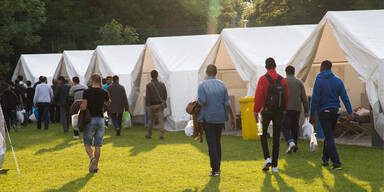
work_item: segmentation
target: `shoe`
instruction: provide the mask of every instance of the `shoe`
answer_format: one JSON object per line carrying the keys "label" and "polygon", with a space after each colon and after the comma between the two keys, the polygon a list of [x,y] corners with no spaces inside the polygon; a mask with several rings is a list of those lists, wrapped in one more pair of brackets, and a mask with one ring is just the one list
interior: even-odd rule
{"label": "shoe", "polygon": [[297,152],[299,148],[298,148],[297,144],[293,151],[295,154]]}
{"label": "shoe", "polygon": [[120,129],[115,130],[117,131],[116,136],[121,136]]}
{"label": "shoe", "polygon": [[95,169],[94,169],[93,173],[98,173],[99,171],[99,169],[97,168]]}
{"label": "shoe", "polygon": [[73,139],[78,140],[76,139],[80,139],[80,137],[78,136],[73,136]]}
{"label": "shoe", "polygon": [[220,172],[215,172],[213,171],[208,175],[212,177],[216,177],[220,176]]}
{"label": "shoe", "polygon": [[330,166],[329,165],[328,161],[323,161],[322,164],[322,166],[326,167]]}
{"label": "shoe", "polygon": [[89,168],[89,172],[92,173],[93,173],[96,168],[96,160],[97,159],[93,158],[90,160]]}
{"label": "shoe", "polygon": [[287,154],[291,154],[297,147],[294,142],[290,142],[289,145],[289,146],[286,152]]}
{"label": "shoe", "polygon": [[153,137],[146,135],[145,138],[147,139],[151,139]]}
{"label": "shoe", "polygon": [[278,173],[279,171],[277,167],[272,167],[272,173]]}
{"label": "shoe", "polygon": [[263,171],[268,171],[270,166],[272,166],[272,164],[270,158],[267,158],[265,161],[265,162],[262,168]]}
{"label": "shoe", "polygon": [[341,165],[333,164],[333,165],[332,169],[335,170],[342,170],[342,169]]}
{"label": "shoe", "polygon": [[159,138],[162,140],[165,138],[162,136]]}

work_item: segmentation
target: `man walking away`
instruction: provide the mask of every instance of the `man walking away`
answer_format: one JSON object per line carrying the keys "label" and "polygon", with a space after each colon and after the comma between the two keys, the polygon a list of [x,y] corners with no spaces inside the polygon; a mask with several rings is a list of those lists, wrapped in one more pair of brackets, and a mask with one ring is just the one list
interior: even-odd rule
{"label": "man walking away", "polygon": [[49,110],[50,102],[52,101],[53,97],[53,92],[51,88],[47,83],[47,79],[46,77],[42,77],[42,81],[36,87],[34,98],[34,105],[37,106],[38,110],[38,116],[39,116],[37,124],[37,127],[40,131],[41,127],[41,121],[44,120],[45,130],[48,130],[49,126]]}
{"label": "man walking away", "polygon": [[158,120],[160,132],[160,139],[164,139],[164,115],[163,110],[167,107],[166,103],[167,97],[167,93],[165,85],[162,82],[158,81],[158,73],[156,70],[152,70],[154,71],[151,71],[151,75],[152,81],[146,85],[146,109],[148,110],[149,114],[148,131],[146,136],[147,140],[152,138],[152,130],[155,118],[159,119]]}
{"label": "man walking away", "polygon": [[1,107],[2,107],[4,114],[4,118],[6,122],[7,128],[6,130],[9,131],[12,126],[16,132],[17,131],[16,126],[14,123],[16,120],[16,110],[18,103],[18,98],[16,94],[12,91],[13,87],[13,82],[10,82],[9,86],[8,84],[8,89],[3,92],[0,98]]}
{"label": "man walking away", "polygon": [[[89,172],[94,173],[98,173],[98,164],[100,157],[101,153],[101,149],[103,141],[104,131],[104,124],[103,113],[104,105],[109,105],[110,103],[109,97],[107,92],[103,90],[101,82],[101,77],[97,74],[93,74],[91,77],[91,87],[84,91],[83,97],[83,101],[81,106],[81,110],[85,110],[88,108],[91,115],[91,122],[86,125],[84,129],[83,140],[85,147],[85,149],[90,159]],[[94,153],[91,146],[92,144],[95,146]]]}
{"label": "man walking away", "polygon": [[119,84],[119,78],[116,74],[114,77],[113,75],[113,82],[107,89],[109,93],[111,101],[111,105],[109,107],[109,111],[111,115],[112,119],[112,122],[116,130],[117,137],[121,135],[120,134],[122,126],[122,120],[123,112],[129,110],[128,101],[128,100],[125,89],[122,85]]}
{"label": "man walking away", "polygon": [[227,89],[226,85],[223,82],[216,79],[217,69],[215,65],[209,65],[206,70],[207,79],[200,84],[198,88],[198,101],[201,106],[198,118],[199,122],[203,123],[203,127],[206,134],[206,137],[210,159],[210,163],[212,170],[210,175],[215,177],[220,176],[221,154],[221,134],[224,127],[224,123],[228,120],[228,111],[231,118],[231,124],[233,128],[235,124],[235,119],[231,107]]}
{"label": "man walking away", "polygon": [[283,134],[288,145],[289,146],[286,152],[289,154],[293,152],[297,152],[298,148],[297,143],[298,142],[299,124],[300,116],[302,108],[302,104],[304,108],[304,116],[307,117],[309,116],[309,105],[304,86],[301,80],[295,78],[295,68],[292,66],[287,66],[285,70],[287,75],[286,79],[288,86],[290,96],[289,98],[288,105],[283,124]]}
{"label": "man walking away", "polygon": [[68,133],[69,125],[69,106],[68,101],[69,101],[68,97],[69,91],[69,85],[65,83],[65,78],[62,76],[60,76],[57,81],[57,83],[58,83],[55,91],[54,100],[56,104],[59,108],[60,112],[60,121],[63,127],[65,133]]}
{"label": "man walking away", "polygon": [[[79,77],[74,77],[72,78],[73,86],[70,88],[69,93],[69,97],[72,97],[75,102],[80,101],[83,99],[83,92],[88,88],[85,86],[80,84],[80,80]],[[74,129],[74,139],[80,139],[79,135],[79,131],[78,127],[73,127]]]}
{"label": "man walking away", "polygon": [[353,113],[349,98],[343,83],[341,79],[334,75],[331,70],[332,66],[331,62],[327,60],[322,62],[320,70],[322,71],[317,75],[313,90],[311,104],[310,114],[311,118],[310,122],[313,124],[316,115],[318,115],[321,127],[322,127],[325,136],[323,152],[322,156],[323,166],[329,166],[328,162],[330,158],[333,163],[333,169],[341,169],[341,164],[334,140],[334,133],[333,133],[338,117],[338,112],[340,108],[340,97],[343,102],[346,109],[349,115],[347,116],[349,120],[353,120],[354,118],[352,114]]}
{"label": "man walking away", "polygon": [[[267,58],[265,67],[267,72],[264,76],[260,77],[257,86],[255,94],[255,99],[254,112],[255,118],[258,123],[259,119],[259,113],[261,112],[262,119],[263,133],[261,136],[261,141],[262,149],[264,154],[265,162],[262,168],[263,171],[268,171],[270,166],[272,166],[272,172],[277,174],[278,170],[277,166],[278,164],[279,148],[281,127],[282,125],[283,114],[286,109],[287,104],[289,99],[289,92],[287,84],[286,79],[279,75],[276,71],[276,64],[274,58]],[[273,140],[272,161],[271,161],[268,147],[267,138],[267,133],[268,127],[271,121],[273,122]]]}
{"label": "man walking away", "polygon": [[32,114],[33,102],[34,93],[34,89],[33,89],[31,81],[27,81],[26,84],[27,85],[26,96],[27,100],[26,98],[27,103],[26,101],[27,105],[26,103],[27,107],[26,110],[28,117]]}

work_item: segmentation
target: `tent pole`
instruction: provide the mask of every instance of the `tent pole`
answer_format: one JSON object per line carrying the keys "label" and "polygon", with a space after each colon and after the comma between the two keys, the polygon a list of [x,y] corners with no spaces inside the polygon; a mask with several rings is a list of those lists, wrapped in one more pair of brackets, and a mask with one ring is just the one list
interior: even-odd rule
{"label": "tent pole", "polygon": [[11,140],[9,133],[9,131],[10,131],[6,125],[5,126],[7,130],[7,132],[6,130],[8,136],[11,148],[14,158],[17,169],[19,175],[21,175],[19,167],[17,160],[16,155],[14,151],[14,150]]}

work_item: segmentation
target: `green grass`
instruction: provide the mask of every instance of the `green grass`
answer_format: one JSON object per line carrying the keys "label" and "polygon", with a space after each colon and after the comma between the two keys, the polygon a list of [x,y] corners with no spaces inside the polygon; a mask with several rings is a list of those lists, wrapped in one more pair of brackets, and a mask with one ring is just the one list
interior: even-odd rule
{"label": "green grass", "polygon": [[142,126],[122,131],[122,137],[114,137],[114,131],[107,129],[102,150],[101,161],[99,165],[101,172],[96,174],[88,174],[88,167],[89,161],[80,140],[72,140],[72,134],[64,135],[59,125],[52,125],[49,131],[37,131],[33,125],[22,129],[18,133],[11,132],[22,175],[17,174],[11,151],[8,149],[3,169],[10,169],[7,174],[0,175],[0,191],[123,191],[181,191],[185,192],[206,191],[299,191],[345,191],[349,192],[362,191],[384,191],[384,149],[339,145],[338,148],[344,169],[340,171],[334,171],[320,166],[322,143],[317,152],[309,152],[308,141],[301,141],[299,145],[300,149],[298,153],[291,155],[285,154],[286,145],[281,142],[279,166],[280,173],[274,174],[262,172],[263,159],[259,140],[243,140],[239,137],[223,136],[222,141],[223,154],[222,173],[221,178],[210,178],[208,174],[210,170],[206,143],[199,143],[185,136],[183,132],[166,132],[166,140],[159,140],[156,129],[154,139],[148,141],[144,138],[145,130]]}

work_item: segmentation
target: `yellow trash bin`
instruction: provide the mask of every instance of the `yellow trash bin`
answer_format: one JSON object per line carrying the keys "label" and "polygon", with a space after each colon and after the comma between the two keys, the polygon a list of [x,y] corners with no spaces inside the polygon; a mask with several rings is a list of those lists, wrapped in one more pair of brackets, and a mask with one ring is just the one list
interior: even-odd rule
{"label": "yellow trash bin", "polygon": [[244,140],[251,139],[259,139],[259,135],[257,133],[257,124],[255,119],[253,110],[254,108],[254,98],[253,96],[249,96],[247,97],[243,97],[237,100],[240,104],[241,108],[241,114],[242,132],[242,136]]}

